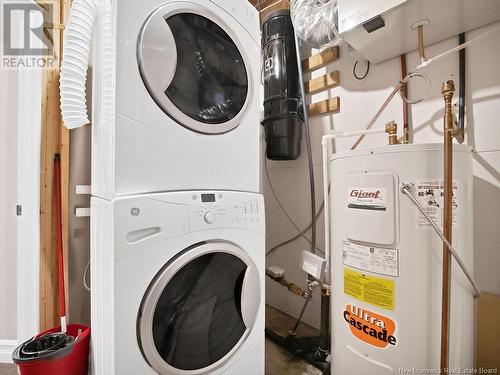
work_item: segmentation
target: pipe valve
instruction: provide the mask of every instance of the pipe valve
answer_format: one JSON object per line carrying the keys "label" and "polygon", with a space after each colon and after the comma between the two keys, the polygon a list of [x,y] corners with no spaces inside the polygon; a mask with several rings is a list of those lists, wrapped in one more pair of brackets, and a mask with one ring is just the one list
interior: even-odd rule
{"label": "pipe valve", "polygon": [[400,143],[397,136],[397,131],[398,127],[396,122],[395,121],[391,121],[387,123],[385,127],[385,131],[388,135],[389,141],[389,145],[391,145],[400,144]]}

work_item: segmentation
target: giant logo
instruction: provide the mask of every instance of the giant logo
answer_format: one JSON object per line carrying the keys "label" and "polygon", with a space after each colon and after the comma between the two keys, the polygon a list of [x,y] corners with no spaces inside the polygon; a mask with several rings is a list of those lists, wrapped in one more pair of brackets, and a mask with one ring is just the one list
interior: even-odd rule
{"label": "giant logo", "polygon": [[396,322],[390,318],[363,308],[353,305],[347,305],[343,313],[343,318],[349,326],[351,333],[358,339],[378,348],[384,348],[397,345],[397,339],[395,336]]}
{"label": "giant logo", "polygon": [[367,191],[359,189],[351,189],[350,192],[350,197],[363,198],[371,198],[376,199],[381,198],[381,192],[380,190],[374,191]]}

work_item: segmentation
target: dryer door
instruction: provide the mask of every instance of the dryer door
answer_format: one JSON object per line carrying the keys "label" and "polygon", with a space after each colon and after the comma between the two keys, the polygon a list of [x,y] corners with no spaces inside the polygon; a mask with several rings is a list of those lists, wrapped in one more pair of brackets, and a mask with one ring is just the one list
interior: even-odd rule
{"label": "dryer door", "polygon": [[245,354],[237,351],[251,331],[261,302],[259,278],[255,265],[246,252],[232,244],[221,242],[199,244],[185,250],[162,269],[151,283],[143,299],[138,316],[138,340],[145,359],[159,374],[167,374],[192,372],[198,374],[210,372],[222,365],[231,357]]}
{"label": "dryer door", "polygon": [[237,36],[247,32],[240,24],[232,20],[232,28],[228,26],[231,16],[210,1],[195,3],[179,1],[159,7],[144,23],[138,41],[138,64],[143,81],[150,94],[161,109],[183,126],[195,131],[208,134],[214,134],[228,132],[239,125],[253,95],[251,72],[243,46]]}

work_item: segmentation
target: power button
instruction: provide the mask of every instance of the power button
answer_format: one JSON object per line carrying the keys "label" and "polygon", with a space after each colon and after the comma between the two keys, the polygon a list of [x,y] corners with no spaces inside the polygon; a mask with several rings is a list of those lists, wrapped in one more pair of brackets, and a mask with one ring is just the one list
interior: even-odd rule
{"label": "power button", "polygon": [[205,213],[204,217],[204,221],[208,224],[213,224],[216,220],[216,214],[211,211],[209,211]]}

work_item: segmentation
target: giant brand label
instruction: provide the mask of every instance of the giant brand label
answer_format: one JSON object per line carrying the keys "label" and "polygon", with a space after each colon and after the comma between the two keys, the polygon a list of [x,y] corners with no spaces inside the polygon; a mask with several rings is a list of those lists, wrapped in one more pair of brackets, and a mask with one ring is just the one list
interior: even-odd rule
{"label": "giant brand label", "polygon": [[348,189],[348,194],[347,198],[348,204],[348,208],[355,209],[376,210],[385,211],[387,202],[386,201],[386,189],[379,187],[352,187]]}
{"label": "giant brand label", "polygon": [[386,348],[389,346],[397,346],[397,339],[395,335],[396,327],[396,322],[390,318],[385,316],[357,306],[353,304],[347,304],[343,313],[343,318],[348,325],[351,333],[358,339],[373,346],[380,348]]}

